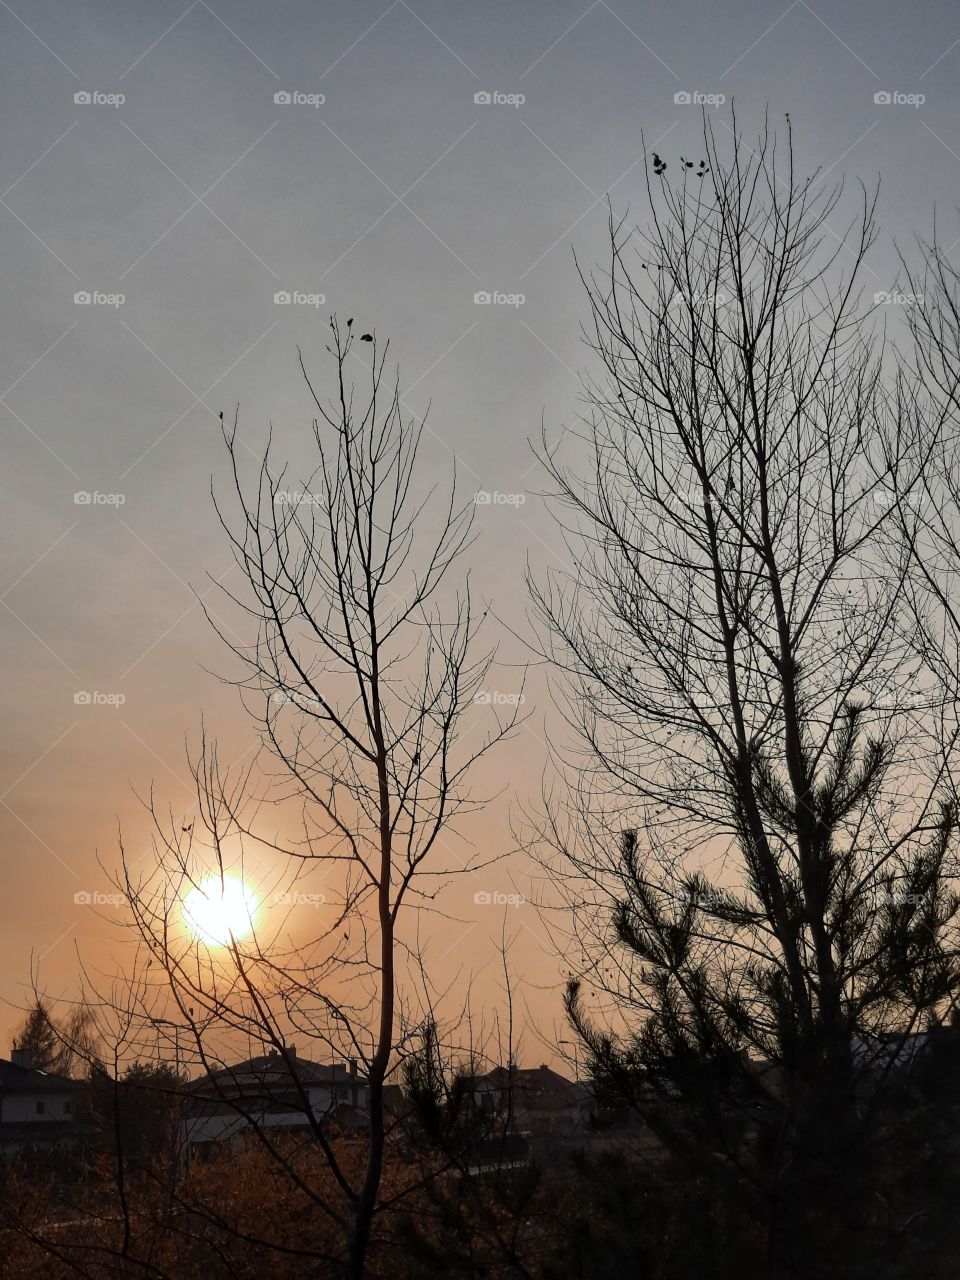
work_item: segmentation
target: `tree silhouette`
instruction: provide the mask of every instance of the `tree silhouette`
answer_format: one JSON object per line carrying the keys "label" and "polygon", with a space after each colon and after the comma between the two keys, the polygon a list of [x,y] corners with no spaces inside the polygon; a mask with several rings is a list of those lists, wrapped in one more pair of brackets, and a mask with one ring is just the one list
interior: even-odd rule
{"label": "tree silhouette", "polygon": [[[564,674],[582,749],[559,759],[570,789],[550,796],[545,835],[557,855],[550,867],[575,907],[577,968],[566,1002],[597,1079],[636,1108],[712,1203],[753,1224],[749,1269],[767,1276],[871,1274],[888,1257],[889,1234],[910,1229],[913,1266],[922,1231],[911,1189],[897,1180],[896,1151],[919,1143],[890,1102],[910,1045],[957,997],[956,665],[923,606],[930,600],[910,499],[937,480],[944,416],[920,411],[915,380],[894,364],[861,299],[859,281],[874,235],[874,197],[865,192],[845,238],[831,236],[843,189],[796,173],[790,128],[785,145],[767,132],[749,147],[733,120],[729,150],[704,123],[705,181],[648,182],[651,217],[645,228],[610,217],[610,254],[603,270],[582,276],[592,310],[588,339],[602,370],[589,384],[588,471],[563,463],[560,448],[543,445],[575,573],[552,572],[533,592],[554,641],[546,652]],[[590,1010],[596,992],[608,1016]]]}
{"label": "tree silhouette", "polygon": [[[230,677],[259,733],[261,750],[250,764],[224,766],[218,744],[205,734],[192,764],[197,814],[189,823],[149,800],[154,846],[146,858],[123,847],[119,885],[129,902],[137,958],[102,997],[101,1011],[119,1079],[123,1062],[177,1058],[178,1069],[201,1073],[190,1087],[229,1113],[266,1157],[276,1177],[327,1229],[318,1233],[314,1264],[360,1278],[377,1213],[391,1118],[384,1097],[430,1012],[433,989],[418,941],[418,920],[439,911],[443,885],[489,861],[469,848],[451,853],[456,817],[481,802],[465,786],[471,767],[510,730],[517,712],[482,733],[464,724],[493,656],[473,657],[476,631],[467,579],[453,577],[471,540],[472,504],[457,505],[454,489],[441,500],[416,468],[424,424],[403,421],[398,378],[387,376],[387,348],[373,343],[364,392],[350,382],[349,365],[358,358],[352,329],[331,320],[327,350],[333,366],[332,396],[324,397],[299,361],[317,415],[308,436],[312,459],[301,487],[290,489],[286,466],[274,464],[272,439],[251,471],[235,423],[224,430],[233,504],[215,496],[216,508],[245,586],[204,607],[241,673]],[[183,913],[192,891],[214,897],[235,881],[251,883],[260,867],[257,889],[272,909],[246,932],[231,922],[213,941],[187,926]],[[345,1145],[332,1112],[319,1113],[299,1063],[355,1062],[364,1100],[362,1128]],[[299,1114],[302,1139],[294,1143],[271,1126],[262,1090],[252,1099],[236,1087],[232,1066],[253,1047],[268,1058],[270,1101]],[[421,1185],[421,1175],[392,1171],[389,1204]],[[189,1210],[220,1232],[219,1204],[199,1197]],[[297,937],[288,929],[300,897],[321,903],[323,910],[299,911]],[[284,1256],[272,1224],[257,1246]]]}

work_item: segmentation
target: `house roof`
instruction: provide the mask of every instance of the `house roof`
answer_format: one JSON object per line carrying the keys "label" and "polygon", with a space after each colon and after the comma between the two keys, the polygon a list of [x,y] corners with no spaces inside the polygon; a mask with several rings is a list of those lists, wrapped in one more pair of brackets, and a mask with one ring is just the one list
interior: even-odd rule
{"label": "house roof", "polygon": [[503,1092],[512,1087],[515,1097],[526,1106],[543,1110],[558,1110],[579,1105],[588,1099],[589,1091],[582,1085],[542,1064],[535,1068],[513,1068],[497,1067],[478,1079],[478,1083]]}
{"label": "house roof", "polygon": [[0,1090],[7,1092],[15,1091],[34,1092],[38,1090],[74,1090],[80,1087],[81,1082],[64,1076],[23,1067],[5,1059],[0,1059]]}
{"label": "house roof", "polygon": [[288,1059],[275,1051],[212,1071],[192,1082],[189,1087],[191,1092],[204,1096],[248,1094],[267,1096],[278,1090],[288,1095],[292,1087],[317,1085],[336,1086],[366,1085],[365,1077],[355,1074],[343,1063],[319,1064],[290,1053]]}

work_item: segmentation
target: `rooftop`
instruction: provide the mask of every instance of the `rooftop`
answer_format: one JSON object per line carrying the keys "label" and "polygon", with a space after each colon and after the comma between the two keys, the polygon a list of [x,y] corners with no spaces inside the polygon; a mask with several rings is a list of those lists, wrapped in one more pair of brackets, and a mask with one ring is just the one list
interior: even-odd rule
{"label": "rooftop", "polygon": [[212,1071],[192,1082],[190,1088],[192,1092],[206,1095],[264,1093],[269,1094],[274,1089],[282,1089],[289,1092],[291,1085],[304,1085],[347,1086],[365,1083],[365,1079],[346,1063],[322,1064],[299,1057],[294,1049],[287,1049],[285,1054],[274,1051]]}
{"label": "rooftop", "polygon": [[550,1068],[545,1063],[535,1068],[497,1067],[478,1079],[477,1083],[503,1092],[511,1086],[516,1097],[528,1106],[546,1110],[550,1110],[579,1105],[589,1097],[589,1090],[586,1085],[573,1081]]}
{"label": "rooftop", "polygon": [[7,1091],[23,1090],[32,1092],[38,1089],[55,1089],[61,1091],[65,1089],[74,1089],[80,1087],[80,1082],[64,1076],[24,1067],[6,1059],[0,1059],[0,1090]]}

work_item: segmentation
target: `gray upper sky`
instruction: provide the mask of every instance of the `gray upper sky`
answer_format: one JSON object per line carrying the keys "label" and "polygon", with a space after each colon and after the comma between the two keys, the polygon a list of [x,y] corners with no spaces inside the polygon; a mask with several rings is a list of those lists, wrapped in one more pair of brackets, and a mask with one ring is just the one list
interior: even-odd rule
{"label": "gray upper sky", "polygon": [[[799,167],[882,181],[879,242],[866,285],[886,289],[894,278],[892,242],[929,229],[935,205],[949,243],[958,236],[960,11],[953,4],[782,0],[500,2],[353,0],[352,4],[183,0],[0,0],[0,245],[6,274],[0,312],[3,521],[0,627],[4,657],[0,838],[4,888],[0,912],[0,1055],[35,954],[51,990],[69,994],[76,977],[76,948],[101,957],[110,926],[73,894],[109,888],[96,860],[115,861],[118,815],[128,841],[143,840],[144,822],[131,789],[156,788],[175,807],[188,804],[182,743],[202,717],[241,755],[251,738],[232,695],[201,668],[226,665],[190,589],[227,570],[229,556],[209,503],[210,476],[224,475],[217,414],[240,406],[241,435],[255,448],[272,421],[279,444],[295,452],[312,415],[296,364],[296,344],[318,369],[330,310],[391,338],[411,412],[432,405],[423,464],[441,476],[455,460],[463,490],[525,495],[523,502],[480,507],[481,545],[471,557],[477,589],[513,624],[524,616],[524,554],[541,567],[562,551],[535,493],[542,484],[528,446],[544,418],[555,431],[576,415],[584,307],[571,254],[590,264],[602,249],[606,196],[642,215],[644,144],[668,157],[698,152],[700,109],[682,95],[724,95],[748,133],[791,112]],[[532,893],[518,860],[452,892],[461,924],[438,942],[445,966],[490,964],[504,911],[474,904],[474,890]],[[506,910],[525,1000],[545,1028],[556,1018],[558,969],[532,907]],[[527,692],[531,720],[485,775],[524,803],[539,788],[546,707],[537,679]],[[494,851],[511,845],[505,798],[470,833]],[[123,696],[123,705],[75,703],[81,692]],[[509,666],[497,675],[503,694],[518,687]],[[515,298],[479,306],[481,292]]]}

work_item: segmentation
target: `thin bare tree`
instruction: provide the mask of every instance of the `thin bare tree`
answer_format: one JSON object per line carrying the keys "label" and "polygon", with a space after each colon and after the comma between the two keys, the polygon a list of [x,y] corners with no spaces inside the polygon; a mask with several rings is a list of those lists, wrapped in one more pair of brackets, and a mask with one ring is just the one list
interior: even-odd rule
{"label": "thin bare tree", "polygon": [[[124,846],[118,885],[129,902],[135,945],[129,966],[103,1000],[105,1038],[120,1027],[127,1060],[173,1059],[178,1071],[200,1070],[191,1088],[195,1103],[226,1112],[231,1133],[245,1132],[324,1228],[294,1248],[282,1234],[250,1243],[355,1279],[363,1276],[394,1119],[385,1090],[415,1049],[440,978],[424,991],[429,962],[418,943],[420,918],[440,911],[443,886],[498,856],[455,843],[457,817],[482,802],[467,789],[470,770],[511,728],[516,714],[483,726],[473,706],[494,655],[474,656],[477,623],[461,560],[471,543],[472,503],[437,493],[417,468],[425,423],[406,421],[397,376],[387,372],[388,346],[332,319],[327,350],[333,366],[332,396],[325,396],[299,360],[316,412],[309,443],[313,459],[294,488],[287,465],[275,464],[272,438],[251,472],[236,420],[223,431],[231,475],[230,501],[213,497],[244,583],[206,612],[240,667],[231,678],[263,741],[253,759],[226,766],[217,743],[205,735],[191,761],[196,807],[189,815],[162,809],[151,793],[152,843],[147,857]],[[356,1063],[363,1141],[338,1133],[333,1114],[319,1114],[302,1057]],[[219,1206],[174,1187],[175,1208],[222,1231]],[[301,1141],[294,1143],[271,1128],[264,1097],[300,1114]],[[240,1048],[264,1057],[255,1098],[232,1070]],[[421,1184],[411,1169],[408,1188],[393,1170],[389,1203]],[[355,388],[349,370],[362,354],[368,373],[364,390]]]}

